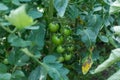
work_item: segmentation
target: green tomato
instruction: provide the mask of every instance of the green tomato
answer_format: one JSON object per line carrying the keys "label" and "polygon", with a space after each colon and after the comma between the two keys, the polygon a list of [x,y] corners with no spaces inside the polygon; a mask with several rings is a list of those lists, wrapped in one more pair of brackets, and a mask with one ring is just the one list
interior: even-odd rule
{"label": "green tomato", "polygon": [[57,45],[57,51],[58,53],[62,53],[66,50],[62,47],[64,46],[59,45],[58,47]]}
{"label": "green tomato", "polygon": [[59,28],[59,25],[54,23],[50,23],[49,26],[50,33],[51,32],[57,32]]}
{"label": "green tomato", "polygon": [[69,36],[72,32],[72,31],[70,27],[62,27],[64,28],[60,28],[62,29],[60,30],[62,34],[63,32],[64,36]]}
{"label": "green tomato", "polygon": [[58,34],[54,34],[52,37],[52,42],[57,45],[58,45],[62,44],[63,40],[63,36],[62,36]]}
{"label": "green tomato", "polygon": [[59,63],[60,62],[63,62],[64,61],[64,57],[62,56],[58,58]]}
{"label": "green tomato", "polygon": [[4,64],[8,64],[8,59],[5,58],[3,61]]}
{"label": "green tomato", "polygon": [[65,57],[65,61],[69,61],[72,57],[72,54],[65,54],[64,59]]}
{"label": "green tomato", "polygon": [[67,47],[67,50],[71,52],[72,51],[74,50],[74,45],[71,45]]}
{"label": "green tomato", "polygon": [[6,20],[7,20],[18,29],[22,29],[26,27],[30,26],[34,24],[33,19],[33,18],[29,16],[26,12],[26,5],[25,4],[12,11],[11,12],[9,16],[5,16]]}

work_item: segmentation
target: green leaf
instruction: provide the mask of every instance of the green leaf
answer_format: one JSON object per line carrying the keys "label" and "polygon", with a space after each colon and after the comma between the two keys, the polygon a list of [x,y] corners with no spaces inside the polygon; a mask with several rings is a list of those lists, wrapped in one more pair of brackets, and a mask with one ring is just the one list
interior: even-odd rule
{"label": "green leaf", "polygon": [[118,61],[120,61],[120,48],[119,48],[112,50],[112,51],[108,59],[106,60],[101,64],[94,70],[93,74],[100,72],[104,70],[108,67],[112,65],[114,63]]}
{"label": "green leaf", "polygon": [[95,15],[91,14],[90,16],[90,13],[87,19],[88,19],[87,25],[88,29],[90,29],[97,35],[94,37],[97,37],[99,32],[103,27],[103,20],[100,15]]}
{"label": "green leaf", "polygon": [[[26,62],[29,60],[29,57],[27,55],[24,55],[21,53],[21,51],[13,49],[10,53],[10,55],[8,56],[8,60],[10,64],[12,64],[12,65],[21,66],[28,64]],[[15,50],[15,51],[14,50]],[[16,52],[15,52],[16,51]]]}
{"label": "green leaf", "polygon": [[103,27],[102,24],[102,17],[101,19],[100,15],[98,15],[88,14],[90,15],[86,17],[87,21],[87,28],[85,25],[86,29],[77,29],[77,35],[80,35],[81,37],[82,43],[83,41],[86,46],[87,47],[89,48],[90,47],[94,45],[95,45],[98,34],[102,28]]}
{"label": "green leaf", "polygon": [[54,63],[57,59],[55,56],[51,55],[44,57],[43,61],[45,62],[43,63]]}
{"label": "green leaf", "polygon": [[66,14],[73,20],[77,18],[79,14],[79,12],[78,8],[74,5],[70,5],[69,4],[68,9]]}
{"label": "green leaf", "polygon": [[105,26],[109,26],[109,25],[113,24],[114,20],[113,16],[109,16],[108,13],[104,18],[103,22]]}
{"label": "green leaf", "polygon": [[73,69],[79,74],[82,74],[82,69],[81,66],[83,65],[78,62],[76,62],[72,64]]}
{"label": "green leaf", "polygon": [[21,66],[28,64],[26,63],[29,59],[30,58],[26,55],[20,55],[16,63],[16,65]]}
{"label": "green leaf", "polygon": [[100,55],[99,55],[101,51],[99,49],[95,49],[93,52],[92,57],[93,61],[97,61],[100,57]]}
{"label": "green leaf", "polygon": [[108,43],[107,42],[109,41],[107,37],[103,35],[100,35],[99,37],[101,41]]}
{"label": "green leaf", "polygon": [[16,70],[12,75],[12,77],[17,79],[18,77],[18,79],[24,77],[25,77],[24,71],[23,73],[21,70]]}
{"label": "green leaf", "polygon": [[64,66],[57,61],[56,62],[56,58],[54,56],[50,55],[48,55],[48,57],[47,55],[43,61],[46,65],[48,69],[47,68],[49,76],[54,80],[68,80],[67,73],[68,75],[69,70],[63,67]]}
{"label": "green leaf", "polygon": [[41,50],[43,48],[44,44],[45,30],[45,25],[41,23],[39,28],[40,29],[31,31],[29,38],[29,40],[31,40],[32,41],[34,45],[38,46],[38,49]]}
{"label": "green leaf", "polygon": [[63,17],[66,10],[66,8],[68,4],[68,0],[54,0],[54,6],[57,11],[59,16],[62,17]]}
{"label": "green leaf", "polygon": [[28,2],[32,0],[30,0],[18,0],[22,2]]}
{"label": "green leaf", "polygon": [[43,68],[45,67],[39,66],[34,69],[36,70],[34,70],[30,73],[29,80],[46,80],[47,73],[46,69]]}
{"label": "green leaf", "polygon": [[22,4],[18,1],[20,0],[12,0],[12,3],[16,5],[20,5]]}
{"label": "green leaf", "polygon": [[43,14],[35,9],[32,9],[28,11],[28,15],[32,17],[33,19],[42,17],[43,15]]}
{"label": "green leaf", "polygon": [[22,4],[19,2],[30,2],[32,0],[12,0],[12,3],[18,6]]}
{"label": "green leaf", "polygon": [[107,80],[120,80],[120,70],[118,70],[118,71],[108,78]]}
{"label": "green leaf", "polygon": [[4,73],[7,72],[7,66],[1,63],[0,64],[0,73]]}
{"label": "green leaf", "polygon": [[87,47],[91,47],[96,41],[96,39],[97,35],[91,30],[89,29],[85,29],[87,30],[79,31],[79,33],[81,36],[82,43],[83,41]]}
{"label": "green leaf", "polygon": [[6,73],[4,74],[0,74],[0,80],[10,80],[11,78],[11,74],[10,73]]}
{"label": "green leaf", "polygon": [[50,69],[48,72],[49,76],[54,80],[69,80],[67,76],[65,75],[68,74],[69,71],[65,68],[59,69],[61,68],[58,69],[54,67],[50,67],[49,69]]}
{"label": "green leaf", "polygon": [[0,4],[0,11],[8,10],[8,8],[5,4],[1,3]]}
{"label": "green leaf", "polygon": [[11,43],[11,46],[20,47],[26,47],[31,45],[32,44],[31,41],[26,41],[20,38],[14,34],[10,34],[8,37],[8,42]]}

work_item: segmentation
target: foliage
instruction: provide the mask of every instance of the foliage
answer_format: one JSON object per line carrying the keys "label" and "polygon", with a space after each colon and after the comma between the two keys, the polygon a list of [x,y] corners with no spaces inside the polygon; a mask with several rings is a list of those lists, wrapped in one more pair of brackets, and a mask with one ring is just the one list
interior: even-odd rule
{"label": "foliage", "polygon": [[[112,64],[118,62],[116,61],[120,61],[120,53],[119,55],[120,51],[120,48],[117,48],[113,50],[112,51],[108,59],[106,60],[101,64],[97,67],[93,73],[94,74],[100,72],[104,70],[108,67],[112,65]],[[118,0],[117,0],[111,4],[110,7],[110,14],[117,13],[118,13],[120,9],[119,10],[120,7],[117,5],[120,4],[120,1]],[[116,32],[114,33],[116,34],[112,36],[114,37],[117,36],[117,38],[118,38],[120,35],[119,36],[120,31],[119,30],[119,26],[114,26],[113,28],[112,26],[112,31]],[[106,80],[116,80],[120,79],[118,76],[120,73],[120,71],[118,71],[109,78]],[[119,40],[117,39],[117,40],[119,44]],[[115,39],[116,41],[116,38],[114,38]]]}
{"label": "foliage", "polygon": [[[80,80],[78,79],[85,80],[104,80],[108,78],[108,80],[112,80],[118,78],[114,76],[119,75],[119,71],[117,73],[113,74],[116,70],[119,70],[119,62],[115,62],[119,60],[120,34],[120,30],[119,26],[120,22],[119,16],[120,6],[119,8],[120,0],[1,0],[0,5],[0,63],[0,80]],[[115,63],[117,65],[109,67],[110,65]],[[90,73],[97,73],[98,71],[99,73],[94,75]],[[110,53],[111,49],[112,51],[110,55],[106,53]],[[110,68],[114,69],[111,72]],[[96,68],[100,63],[101,65]],[[96,75],[99,76],[100,77],[96,77]],[[103,60],[108,59],[105,61]],[[110,77],[108,76],[113,75]]]}

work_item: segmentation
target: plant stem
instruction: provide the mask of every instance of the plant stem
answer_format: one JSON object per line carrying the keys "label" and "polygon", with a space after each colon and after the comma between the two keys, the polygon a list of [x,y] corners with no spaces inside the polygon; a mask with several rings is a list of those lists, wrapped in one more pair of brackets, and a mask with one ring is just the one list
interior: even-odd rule
{"label": "plant stem", "polygon": [[23,52],[34,60],[40,65],[43,66],[47,71],[48,69],[47,65],[46,65],[37,59],[27,48],[24,48],[20,50]]}
{"label": "plant stem", "polygon": [[9,33],[13,33],[16,32],[17,29],[15,27],[13,31],[11,30],[9,29],[11,28],[5,27],[0,24],[0,25],[3,29]]}
{"label": "plant stem", "polygon": [[15,65],[12,70],[12,74],[16,69],[17,65]]}
{"label": "plant stem", "polygon": [[48,18],[48,22],[50,22],[53,17],[54,8],[53,5],[53,0],[50,0],[49,4],[48,15],[49,15]]}

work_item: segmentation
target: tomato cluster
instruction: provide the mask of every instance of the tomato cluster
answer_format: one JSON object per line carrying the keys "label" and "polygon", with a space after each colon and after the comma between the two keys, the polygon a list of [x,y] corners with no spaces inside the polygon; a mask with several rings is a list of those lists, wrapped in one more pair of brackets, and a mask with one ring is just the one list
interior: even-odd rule
{"label": "tomato cluster", "polygon": [[72,37],[72,31],[71,27],[67,26],[69,25],[61,26],[57,23],[51,23],[48,25],[48,29],[51,35],[50,39],[51,37],[51,43],[53,44],[54,48],[53,53],[54,51],[60,55],[58,59],[59,62],[67,61],[71,59],[72,57],[72,56],[74,49],[74,43],[73,45],[74,41]]}

